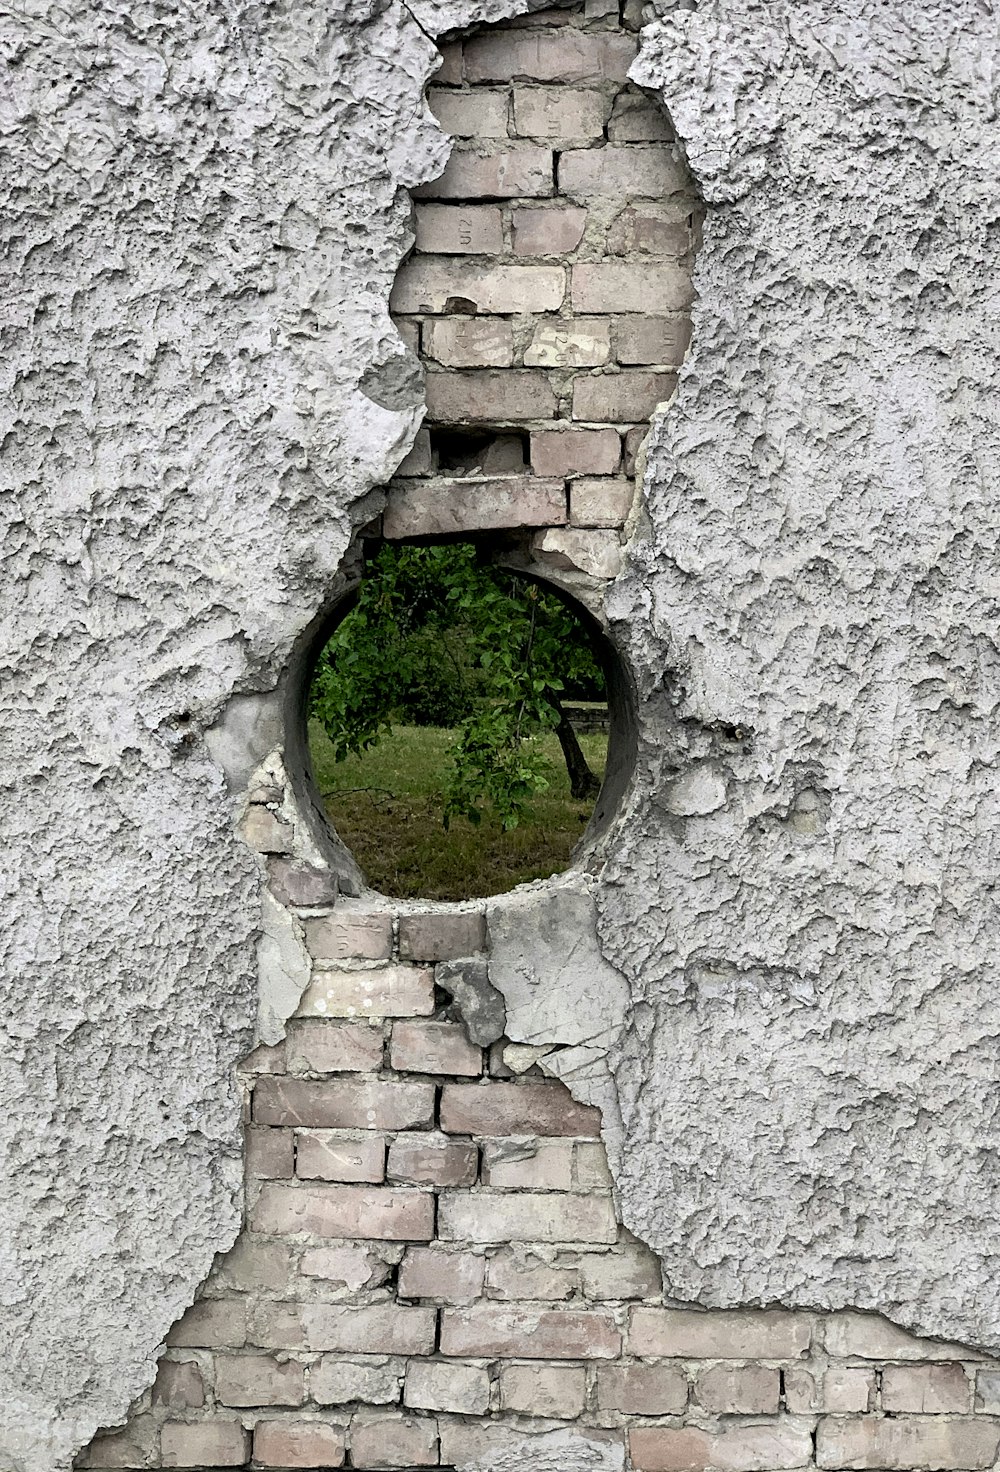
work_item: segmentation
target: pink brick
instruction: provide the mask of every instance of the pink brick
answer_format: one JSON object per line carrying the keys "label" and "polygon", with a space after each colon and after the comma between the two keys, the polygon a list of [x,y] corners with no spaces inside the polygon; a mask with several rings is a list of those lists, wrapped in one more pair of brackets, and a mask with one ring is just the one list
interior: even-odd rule
{"label": "pink brick", "polygon": [[368,1024],[321,1018],[309,1019],[294,1019],[288,1023],[286,1043],[288,1072],[293,1073],[377,1072],[382,1066],[383,1040],[381,1029]]}
{"label": "pink brick", "polygon": [[151,1417],[133,1416],[124,1430],[97,1435],[87,1448],[74,1462],[74,1467],[80,1468],[119,1469],[137,1469],[149,1467],[159,1429]]}
{"label": "pink brick", "polygon": [[227,1407],[283,1406],[292,1407],[300,1406],[306,1398],[304,1366],[294,1361],[280,1362],[270,1356],[256,1354],[236,1356],[217,1356],[215,1360],[215,1392],[217,1400]]}
{"label": "pink brick", "polygon": [[260,1466],[287,1469],[338,1467],[343,1464],[345,1451],[345,1433],[343,1427],[333,1425],[328,1422],[283,1419],[259,1422],[254,1431],[254,1461]]}
{"label": "pink brick", "polygon": [[[684,310],[690,305],[692,290],[689,274],[680,266],[660,262],[603,260],[572,265],[572,296],[574,311],[658,314]],[[524,269],[547,269],[542,267]]]}
{"label": "pink brick", "polygon": [[628,1344],[629,1352],[638,1356],[720,1359],[793,1359],[808,1352],[811,1338],[811,1324],[808,1316],[777,1310],[711,1311],[637,1307],[632,1313]]}
{"label": "pink brick", "polygon": [[447,911],[439,910],[400,915],[399,924],[399,945],[401,957],[405,959],[436,962],[463,958],[483,949],[486,943],[485,917],[482,911]]}
{"label": "pink brick", "polygon": [[593,430],[575,427],[556,431],[533,431],[531,435],[531,463],[535,475],[561,477],[587,475],[613,475],[618,468],[621,458],[621,438],[618,431],[610,428]]}
{"label": "pink brick", "polygon": [[193,1361],[176,1361],[160,1359],[152,1394],[153,1406],[163,1405],[173,1410],[181,1410],[199,1408],[204,1405],[205,1397],[203,1378],[198,1364]]}
{"label": "pink brick", "polygon": [[635,38],[611,33],[583,33],[568,29],[555,32],[491,31],[471,38],[465,42],[466,77],[473,82],[490,81],[531,80],[562,83],[624,81],[638,50]]}
{"label": "pink brick", "polygon": [[355,1185],[298,1186],[269,1182],[264,1184],[252,1217],[252,1229],[267,1234],[284,1235],[300,1233],[347,1239],[362,1238],[397,1241],[410,1240],[429,1240],[434,1234],[434,1203],[430,1193],[402,1189]]}
{"label": "pink brick", "polygon": [[483,1072],[483,1050],[470,1044],[461,1025],[445,1022],[415,1021],[411,1022],[398,1022],[394,1025],[390,1046],[390,1066],[397,1071],[477,1077]]}
{"label": "pink brick", "polygon": [[475,1146],[463,1141],[453,1141],[443,1134],[429,1133],[398,1134],[390,1146],[387,1171],[390,1180],[441,1186],[458,1186],[475,1184],[478,1167],[478,1155]]}
{"label": "pink brick", "polygon": [[488,1260],[487,1271],[488,1297],[502,1300],[567,1300],[576,1293],[579,1283],[579,1274],[575,1267],[562,1266],[520,1246],[512,1246],[493,1253]]}
{"label": "pink brick", "polygon": [[603,196],[614,200],[624,197],[658,199],[688,189],[690,182],[684,165],[674,159],[667,148],[638,144],[609,144],[604,146],[564,151],[559,160],[558,181],[559,193],[574,199],[586,200]]}
{"label": "pink brick", "polygon": [[457,144],[443,173],[437,180],[420,185],[412,192],[417,199],[491,199],[545,197],[554,193],[554,164],[552,150],[532,142],[496,143],[484,151],[479,145]]}
{"label": "pink brick", "polygon": [[630,1364],[625,1366],[601,1367],[598,1376],[598,1405],[602,1411],[616,1411],[623,1414],[652,1415],[673,1415],[683,1413],[688,1401],[688,1380],[683,1371],[670,1365]]}
{"label": "pink brick", "polygon": [[812,1453],[811,1423],[776,1420],[770,1424],[751,1424],[713,1432],[695,1428],[633,1427],[628,1434],[632,1463],[637,1472],[699,1472],[706,1468],[723,1468],[731,1472],[782,1472],[811,1465]]}
{"label": "pink brick", "polygon": [[562,1419],[573,1419],[583,1412],[585,1397],[585,1369],[581,1366],[532,1364],[528,1365],[503,1365],[500,1374],[501,1405],[504,1410],[535,1416]]}
{"label": "pink brick", "polygon": [[711,1414],[776,1414],[779,1408],[780,1394],[780,1375],[777,1369],[759,1365],[739,1366],[724,1364],[704,1369],[698,1375],[696,1393],[697,1403]]}
{"label": "pink brick", "polygon": [[314,1016],[375,1019],[394,1016],[431,1015],[435,1007],[433,972],[426,968],[402,965],[352,971],[317,969],[302,998],[297,1015],[301,1017]]}
{"label": "pink brick", "polygon": [[542,372],[519,370],[471,370],[447,373],[429,373],[425,382],[428,421],[448,424],[516,422],[554,418],[557,410],[557,401],[548,377]]}
{"label": "pink brick", "polygon": [[332,1181],[376,1183],[383,1181],[385,1168],[385,1142],[381,1135],[371,1133],[354,1138],[331,1132],[300,1132],[296,1136],[296,1175],[303,1180],[315,1179]]}
{"label": "pink brick", "polygon": [[432,1121],[434,1109],[434,1088],[432,1084],[409,1080],[357,1079],[319,1081],[287,1078],[266,1078],[259,1081],[254,1091],[253,1106],[255,1120],[260,1123],[338,1129],[381,1129],[396,1130],[424,1126]]}
{"label": "pink brick", "polygon": [[436,320],[425,324],[425,356],[446,367],[469,368],[496,366],[509,366],[513,360],[513,333],[510,321],[478,317],[458,317]]}
{"label": "pink brick", "polygon": [[407,1416],[399,1413],[362,1413],[353,1416],[351,1427],[351,1460],[354,1467],[369,1469],[433,1466],[438,1465],[438,1437],[436,1420],[432,1417]]}
{"label": "pink brick", "polygon": [[245,1139],[246,1157],[246,1173],[248,1180],[291,1178],[294,1171],[294,1137],[290,1131],[263,1127],[251,1126],[246,1129]]}
{"label": "pink brick", "polygon": [[416,248],[418,252],[451,255],[467,256],[500,254],[503,250],[503,232],[501,211],[497,206],[475,205],[450,205],[425,203],[416,208]]}
{"label": "pink brick", "polygon": [[431,1353],[434,1347],[436,1312],[433,1308],[403,1306],[395,1303],[344,1306],[320,1302],[280,1302],[262,1301],[255,1306],[253,1317],[253,1342],[267,1348],[366,1354],[422,1355]]}
{"label": "pink brick", "polygon": [[563,480],[511,476],[492,478],[439,478],[423,481],[394,481],[390,488],[388,505],[384,517],[384,533],[387,539],[418,536],[446,535],[468,531],[556,525],[566,521],[566,495]]}
{"label": "pink brick", "polygon": [[533,257],[564,256],[573,253],[581,245],[587,221],[587,211],[583,208],[553,206],[549,208],[515,208],[512,214],[514,251],[516,255]]}
{"label": "pink brick", "polygon": [[603,93],[596,89],[574,89],[563,86],[541,87],[515,87],[513,94],[513,107],[515,130],[520,137],[557,140],[563,148],[568,140],[602,140],[607,108]]}
{"label": "pink brick", "polygon": [[407,261],[396,276],[391,295],[393,311],[427,313],[436,315],[470,311],[488,314],[509,314],[556,311],[562,306],[566,292],[566,271],[561,265],[487,264],[460,258],[452,260],[414,256]]}
{"label": "pink brick", "polygon": [[861,1468],[898,1469],[903,1472],[919,1472],[923,1469],[985,1469],[993,1466],[1000,1448],[1000,1421],[983,1417],[965,1417],[954,1420],[938,1417],[898,1417],[853,1416],[824,1418],[819,1421],[816,1448],[817,1467],[842,1469]]}
{"label": "pink brick", "polygon": [[506,138],[509,106],[507,90],[479,88],[470,92],[449,90],[432,86],[428,92],[428,105],[444,131],[454,137],[469,138]]}
{"label": "pink brick", "polygon": [[170,1468],[241,1467],[248,1460],[250,1449],[250,1436],[238,1421],[219,1419],[197,1423],[165,1422],[161,1431],[161,1465]]}
{"label": "pink brick", "polygon": [[690,320],[684,318],[668,318],[626,316],[616,319],[617,358],[623,364],[660,364],[679,367],[684,358],[691,336]]}
{"label": "pink brick", "polygon": [[483,1185],[498,1189],[571,1191],[574,1142],[564,1139],[505,1139],[484,1142],[481,1177]]}
{"label": "pink brick", "polygon": [[485,1303],[465,1309],[446,1309],[442,1311],[441,1352],[447,1355],[528,1359],[613,1359],[620,1353],[621,1338],[611,1316],[605,1312],[517,1307],[504,1308]]}
{"label": "pink brick", "polygon": [[193,1304],[170,1330],[166,1341],[169,1347],[199,1348],[215,1348],[242,1347],[246,1338],[246,1311],[243,1299],[201,1299]]}
{"label": "pink brick", "polygon": [[460,1251],[450,1251],[438,1246],[408,1248],[399,1269],[399,1294],[406,1299],[432,1299],[451,1304],[467,1304],[482,1296],[486,1261],[484,1256]]}
{"label": "pink brick", "polygon": [[626,478],[590,478],[584,477],[573,481],[570,490],[570,520],[572,525],[583,527],[622,527],[632,510],[635,494],[635,486],[633,480]]}
{"label": "pink brick", "polygon": [[660,405],[669,402],[676,388],[677,378],[676,373],[626,369],[614,374],[579,375],[573,384],[573,419],[591,422],[607,421],[625,423],[639,419],[650,419]]}
{"label": "pink brick", "polygon": [[316,960],[374,960],[389,959],[392,951],[392,922],[389,913],[343,910],[339,909],[330,915],[308,919],[305,924],[307,949]]}
{"label": "pink brick", "polygon": [[600,1113],[597,1109],[576,1103],[564,1085],[557,1082],[515,1083],[492,1082],[485,1085],[446,1085],[442,1091],[441,1112],[442,1128],[451,1133],[466,1133],[478,1136],[521,1135],[575,1136],[598,1138],[600,1133]]}
{"label": "pink brick", "polygon": [[607,250],[614,255],[635,255],[676,259],[685,256],[692,249],[692,238],[690,208],[688,201],[679,200],[666,204],[633,204],[620,213],[608,231]]}
{"label": "pink brick", "polygon": [[[390,1275],[391,1266],[373,1245],[339,1243],[335,1246],[307,1248],[301,1255],[299,1270],[303,1276],[324,1279],[333,1288],[345,1287],[355,1291],[363,1287],[370,1289],[378,1287],[385,1283]],[[392,1247],[387,1255],[391,1257],[396,1254]]]}
{"label": "pink brick", "polygon": [[884,1367],[882,1382],[882,1406],[888,1412],[963,1413],[971,1409],[971,1384],[963,1366],[958,1363],[921,1365],[895,1365]]}

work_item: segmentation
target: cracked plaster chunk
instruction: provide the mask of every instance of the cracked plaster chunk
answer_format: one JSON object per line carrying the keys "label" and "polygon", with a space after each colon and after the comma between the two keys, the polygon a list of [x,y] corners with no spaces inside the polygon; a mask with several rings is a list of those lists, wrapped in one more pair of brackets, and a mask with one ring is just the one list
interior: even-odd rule
{"label": "cracked plaster chunk", "polygon": [[274,1044],[284,1037],[286,1021],[293,1016],[310,981],[311,962],[301,938],[299,927],[286,909],[265,889],[262,893],[262,934],[258,944],[258,1003],[257,1038],[263,1044]]}
{"label": "cracked plaster chunk", "polygon": [[487,962],[478,956],[438,964],[435,969],[435,983],[453,997],[460,1020],[471,1043],[483,1047],[488,1047],[504,1035],[506,1028],[506,1013],[503,994],[491,984]]}

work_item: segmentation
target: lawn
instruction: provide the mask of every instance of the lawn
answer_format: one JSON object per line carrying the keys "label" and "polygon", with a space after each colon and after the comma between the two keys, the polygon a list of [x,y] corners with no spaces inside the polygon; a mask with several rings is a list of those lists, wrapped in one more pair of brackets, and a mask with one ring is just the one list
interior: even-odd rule
{"label": "lawn", "polygon": [[[363,757],[336,762],[322,726],[314,720],[309,726],[314,775],[332,824],[356,857],[372,887],[392,897],[458,900],[503,892],[520,883],[545,877],[566,868],[592,811],[592,803],[572,800],[559,746],[554,734],[543,739],[550,788],[535,800],[519,827],[507,833],[485,819],[477,828],[464,819],[453,819],[449,829],[443,827],[441,793],[447,771],[447,750],[454,737],[450,730],[432,727],[399,726]],[[607,746],[606,733],[580,735],[580,743],[594,773],[603,775]]]}

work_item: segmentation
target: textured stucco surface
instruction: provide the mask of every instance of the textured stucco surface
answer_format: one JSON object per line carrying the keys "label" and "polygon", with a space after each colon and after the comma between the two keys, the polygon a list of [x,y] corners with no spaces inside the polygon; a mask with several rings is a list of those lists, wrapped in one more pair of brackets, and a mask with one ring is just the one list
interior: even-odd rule
{"label": "textured stucco surface", "polygon": [[[910,1326],[998,1347],[994,958],[996,600],[994,255],[998,153],[992,86],[996,26],[984,5],[806,4],[704,0],[649,29],[637,79],[662,89],[709,203],[692,360],[649,454],[648,511],[610,609],[638,676],[642,746],[637,780],[596,894],[605,960],[629,980],[631,1002],[613,1060],[625,1130],[620,1186],[625,1222],[661,1252],[672,1293],[708,1304],[773,1301],[880,1308]],[[510,13],[514,4],[277,3],[265,7],[23,7],[2,20],[6,333],[3,588],[8,676],[3,683],[4,1019],[0,1467],[51,1472],[150,1382],[157,1345],[239,1225],[240,1131],[233,1067],[251,1043],[262,905],[257,864],[235,833],[241,799],[202,733],[248,695],[273,688],[300,633],[325,601],[350,534],[350,508],[393,471],[418,423],[418,385],[385,313],[390,283],[408,240],[406,187],[440,170],[446,145],[419,100],[434,54],[426,33]]]}
{"label": "textured stucco surface", "polygon": [[992,6],[976,3],[699,0],[647,29],[636,79],[661,87],[708,204],[689,366],[648,453],[648,527],[612,597],[611,613],[633,653],[641,690],[641,781],[600,895],[604,952],[632,981],[633,1012],[615,1064],[628,1147],[619,1185],[626,1224],[662,1253],[669,1292],[710,1305],[762,1302],[877,1308],[913,1328],[1000,1347],[997,958],[997,448],[997,30]]}

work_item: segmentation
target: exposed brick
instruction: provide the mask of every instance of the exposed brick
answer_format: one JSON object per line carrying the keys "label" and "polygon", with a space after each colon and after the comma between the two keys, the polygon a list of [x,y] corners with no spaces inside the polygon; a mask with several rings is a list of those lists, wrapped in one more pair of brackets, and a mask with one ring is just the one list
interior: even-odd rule
{"label": "exposed brick", "polygon": [[205,1397],[203,1377],[199,1365],[193,1361],[176,1361],[160,1359],[152,1393],[152,1405],[157,1406],[161,1405],[173,1410],[196,1409],[204,1405]]}
{"label": "exposed brick", "polygon": [[483,1256],[465,1252],[448,1251],[438,1246],[408,1248],[399,1269],[399,1295],[404,1298],[427,1298],[458,1305],[471,1303],[482,1295],[486,1260]]}
{"label": "exposed brick", "polygon": [[191,1306],[169,1332],[166,1342],[168,1346],[178,1348],[239,1348],[246,1342],[246,1309],[242,1299],[200,1299]]}
{"label": "exposed brick", "polygon": [[354,1290],[364,1287],[371,1288],[380,1286],[389,1277],[390,1265],[373,1247],[354,1244],[346,1245],[307,1248],[302,1254],[299,1271],[306,1277],[323,1278],[331,1288],[345,1287]]}
{"label": "exposed brick", "polygon": [[[871,1367],[829,1366],[823,1374],[819,1402],[821,1408],[829,1412],[867,1412],[873,1408],[875,1392],[875,1372]],[[788,1398],[788,1384],[789,1372],[786,1370],[786,1399],[790,1409],[796,1409]],[[815,1408],[810,1404],[809,1410]]]}
{"label": "exposed brick", "polygon": [[455,1418],[442,1416],[439,1422],[442,1464],[459,1468],[496,1469],[524,1469],[535,1466],[559,1468],[623,1466],[622,1433],[568,1425],[559,1439],[564,1444],[559,1449],[539,1447],[537,1455],[533,1449],[533,1438],[525,1426],[480,1418]]}
{"label": "exposed brick", "polygon": [[578,1286],[579,1275],[575,1267],[564,1266],[516,1245],[495,1253],[488,1259],[487,1270],[488,1296],[504,1300],[565,1300],[573,1296]]}
{"label": "exposed brick", "polygon": [[662,1281],[659,1259],[642,1244],[635,1242],[613,1252],[583,1255],[580,1264],[582,1287],[586,1297],[595,1300],[611,1300],[650,1297],[660,1299],[662,1294]]}
{"label": "exposed brick", "polygon": [[[421,428],[417,433],[413,446],[411,450],[397,468],[397,473],[401,475],[420,475],[430,473],[434,463],[431,447],[429,432],[426,428]],[[419,324],[408,324],[413,327]]]}
{"label": "exposed brick", "polygon": [[635,255],[648,257],[677,259],[686,255],[692,247],[689,206],[687,201],[680,200],[665,205],[648,203],[631,205],[620,213],[608,230],[607,249],[613,255]]}
{"label": "exposed brick", "polygon": [[573,253],[581,243],[587,223],[587,212],[584,208],[553,205],[548,208],[531,208],[513,209],[512,216],[514,253],[519,256],[541,257],[550,255],[561,256]]}
{"label": "exposed brick", "polygon": [[619,362],[626,365],[656,364],[679,366],[683,361],[690,339],[690,322],[681,318],[668,318],[625,316],[617,319],[616,326],[617,356]]}
{"label": "exposed brick", "polygon": [[739,1426],[713,1433],[693,1427],[673,1428],[663,1426],[631,1428],[628,1434],[632,1462],[637,1472],[698,1472],[705,1468],[724,1468],[730,1472],[781,1472],[785,1469],[798,1469],[811,1464],[812,1452],[811,1423],[789,1421]]}
{"label": "exposed brick", "polygon": [[632,1312],[628,1343],[629,1352],[641,1356],[674,1357],[713,1359],[792,1359],[808,1352],[811,1336],[811,1321],[807,1316],[778,1310],[706,1311],[644,1307],[637,1307]]}
{"label": "exposed brick", "polygon": [[385,1143],[381,1135],[371,1133],[355,1138],[328,1132],[300,1132],[296,1136],[296,1159],[295,1172],[300,1179],[314,1179],[343,1182],[379,1183],[385,1178]]}
{"label": "exposed brick", "polygon": [[217,1400],[229,1407],[285,1406],[292,1407],[300,1406],[305,1400],[305,1367],[292,1360],[280,1362],[272,1357],[255,1354],[236,1356],[217,1356],[215,1362],[215,1392]]}
{"label": "exposed brick", "polygon": [[351,1460],[353,1466],[368,1469],[404,1467],[435,1466],[438,1461],[438,1438],[436,1421],[429,1417],[406,1416],[395,1413],[360,1413],[351,1420]]}
{"label": "exposed brick", "polygon": [[619,432],[613,429],[587,429],[573,427],[562,430],[547,430],[533,431],[531,435],[531,462],[535,475],[561,477],[583,475],[613,475],[619,465],[621,457],[621,440]]}
{"label": "exposed brick", "polygon": [[[976,1386],[975,1409],[991,1413],[1000,1413],[1000,1370],[990,1369],[978,1369],[976,1376]],[[847,1410],[855,1409],[855,1406],[838,1407],[828,1409]]]}
{"label": "exposed brick", "polygon": [[310,953],[316,960],[387,960],[392,954],[392,919],[388,913],[338,909],[330,915],[308,919],[305,923],[306,943]]}
{"label": "exposed brick", "polygon": [[522,1192],[516,1195],[498,1195],[482,1192],[455,1193],[445,1192],[440,1196],[438,1233],[442,1240],[462,1240],[481,1243],[523,1242],[614,1242],[617,1235],[617,1224],[611,1198],[559,1193]]}
{"label": "exposed brick", "polygon": [[288,1072],[296,1073],[377,1072],[382,1066],[383,1039],[381,1030],[368,1024],[322,1018],[290,1020],[287,1028],[286,1051]]}
{"label": "exposed brick", "polygon": [[411,1361],[407,1368],[403,1402],[409,1408],[477,1415],[488,1413],[490,1402],[490,1381],[488,1372],[482,1367],[448,1361]]}
{"label": "exposed brick", "polygon": [[281,902],[296,907],[317,907],[335,904],[338,894],[338,878],[332,870],[310,865],[301,861],[277,858],[271,861],[269,868],[270,887]]}
{"label": "exposed brick", "polygon": [[644,448],[646,440],[649,434],[649,423],[634,426],[626,431],[624,446],[624,467],[626,475],[633,476],[637,474],[639,457]]}
{"label": "exposed brick", "polygon": [[300,1003],[297,1015],[376,1019],[396,1016],[431,1015],[434,1010],[434,994],[433,973],[429,969],[403,965],[356,971],[317,970]]}
{"label": "exposed brick", "polygon": [[97,1435],[88,1447],[74,1463],[74,1467],[81,1468],[116,1469],[136,1469],[149,1467],[152,1459],[158,1429],[150,1417],[138,1416],[131,1419],[127,1427],[122,1430]]}
{"label": "exposed brick", "polygon": [[399,921],[399,939],[400,955],[405,959],[440,962],[463,958],[483,949],[486,943],[485,917],[482,911],[455,911],[420,912],[402,915]]}
{"label": "exposed brick", "polygon": [[398,1130],[424,1126],[432,1121],[434,1109],[434,1085],[420,1081],[352,1078],[320,1081],[277,1077],[261,1079],[254,1089],[253,1108],[255,1122],[268,1124],[338,1129],[379,1129]]}
{"label": "exposed brick", "polygon": [[956,1363],[922,1365],[891,1365],[884,1368],[882,1382],[882,1407],[889,1412],[962,1413],[970,1409],[970,1382],[962,1365]]}
{"label": "exposed brick", "polygon": [[245,1171],[248,1180],[291,1178],[294,1172],[294,1137],[290,1131],[250,1125],[245,1132]]}
{"label": "exposed brick", "polygon": [[263,805],[251,804],[239,825],[240,835],[250,848],[259,853],[268,854],[284,854],[290,852],[292,840],[292,827]]}
{"label": "exposed brick", "polygon": [[267,1234],[283,1235],[301,1233],[346,1239],[363,1238],[398,1241],[430,1239],[434,1234],[434,1203],[430,1193],[403,1189],[345,1185],[301,1186],[269,1182],[264,1184],[252,1215],[252,1229]]}
{"label": "exposed brick", "polygon": [[533,546],[551,566],[578,570],[593,578],[615,578],[620,571],[622,562],[621,545],[618,535],[612,531],[569,527],[548,530],[535,536]]}
{"label": "exposed brick", "polygon": [[[658,262],[603,260],[572,265],[572,300],[575,311],[599,313],[609,312],[653,314],[684,310],[690,303],[692,289],[688,273],[678,265]],[[545,270],[547,267],[525,267],[526,270]]]}
{"label": "exposed brick", "polygon": [[777,1414],[780,1400],[780,1375],[777,1369],[759,1365],[738,1366],[723,1364],[703,1369],[698,1376],[696,1388],[696,1400],[706,1411],[716,1414]]}
{"label": "exposed brick", "polygon": [[400,1400],[405,1363],[404,1359],[369,1356],[351,1361],[337,1355],[324,1358],[310,1369],[309,1382],[310,1398],[319,1405],[343,1404],[358,1401],[368,1404],[393,1404]]}
{"label": "exposed brick", "polygon": [[481,1049],[470,1044],[460,1024],[430,1021],[396,1022],[393,1029],[390,1046],[390,1062],[393,1069],[403,1071],[478,1077],[483,1071],[483,1054]]}
{"label": "exposed brick", "polygon": [[855,1417],[826,1417],[819,1422],[816,1446],[816,1464],[822,1468],[862,1468],[905,1469],[910,1472],[920,1469],[976,1469],[992,1467],[1000,1448],[1000,1422],[980,1417],[955,1420],[935,1417]]}
{"label": "exposed brick", "polygon": [[635,38],[609,33],[581,33],[570,29],[555,33],[492,31],[471,38],[465,42],[466,77],[472,82],[526,79],[562,83],[624,81],[637,52]]}
{"label": "exposed brick", "polygon": [[584,477],[573,481],[570,490],[570,520],[572,525],[582,527],[619,527],[623,525],[632,509],[636,489],[632,480],[625,478],[590,478]]}
{"label": "exposed brick", "polygon": [[650,419],[659,406],[670,400],[676,388],[677,376],[674,372],[655,372],[633,369],[625,369],[616,374],[579,375],[573,385],[573,416],[576,420],[626,423],[638,419]]}
{"label": "exposed brick", "polygon": [[440,43],[441,62],[437,70],[433,75],[436,84],[445,85],[460,85],[464,79],[463,44],[460,40]]}
{"label": "exposed brick", "polygon": [[470,1186],[474,1184],[479,1163],[476,1147],[459,1140],[450,1140],[447,1135],[427,1132],[413,1135],[399,1134],[389,1147],[389,1161],[386,1173],[391,1181],[406,1181],[415,1185],[438,1186]]}
{"label": "exposed brick", "polygon": [[563,86],[548,87],[515,87],[513,94],[513,113],[516,134],[523,137],[558,140],[563,148],[568,140],[603,139],[607,107],[604,94],[596,89],[578,90]]}
{"label": "exposed brick", "polygon": [[630,1364],[625,1366],[601,1366],[598,1377],[598,1405],[602,1411],[616,1411],[624,1414],[655,1415],[679,1414],[686,1408],[688,1397],[688,1381],[683,1371],[671,1365]]}
{"label": "exposed brick", "polygon": [[554,193],[554,163],[552,150],[532,142],[518,141],[502,144],[498,142],[487,148],[477,144],[457,144],[443,173],[437,180],[423,184],[413,190],[414,197],[420,199],[492,199],[545,197]]}
{"label": "exposed brick", "polygon": [[500,1374],[501,1405],[504,1410],[542,1417],[552,1417],[558,1419],[572,1419],[583,1413],[585,1398],[585,1371],[582,1366],[533,1364],[529,1365],[503,1365]]}
{"label": "exposed brick", "polygon": [[454,424],[521,421],[554,418],[558,407],[555,394],[546,374],[537,371],[485,369],[428,374],[425,386],[428,419],[433,422]]}
{"label": "exposed brick", "polygon": [[442,1091],[441,1112],[442,1128],[451,1133],[466,1133],[479,1136],[520,1135],[576,1136],[600,1138],[600,1112],[594,1108],[578,1104],[564,1086],[557,1082],[506,1083],[492,1081],[489,1085],[446,1085]]}
{"label": "exposed brick", "polygon": [[210,1281],[213,1285],[213,1291],[220,1287],[225,1291],[234,1290],[243,1293],[263,1290],[281,1293],[285,1290],[291,1273],[292,1260],[289,1247],[283,1243],[253,1239],[243,1234],[214,1270]]}
{"label": "exposed brick", "polygon": [[561,265],[489,264],[461,259],[448,260],[414,256],[397,273],[390,300],[394,311],[439,314],[471,311],[489,314],[512,314],[557,311],[562,305],[566,292],[566,271]]}
{"label": "exposed brick", "polygon": [[504,478],[437,479],[422,481],[395,481],[390,488],[389,500],[384,519],[386,538],[438,535],[510,527],[547,526],[566,522],[566,488],[561,480],[512,476]]}
{"label": "exposed brick", "polygon": [[513,332],[510,322],[502,319],[474,317],[457,317],[430,321],[425,325],[425,357],[435,361],[446,367],[471,368],[496,366],[509,367],[513,360]]}
{"label": "exposed brick", "polygon": [[611,142],[673,141],[674,134],[669,117],[665,109],[643,93],[625,90],[616,97],[608,124],[608,137]]}
{"label": "exposed brick", "polygon": [[574,1169],[577,1186],[581,1189],[611,1189],[613,1181],[604,1145],[599,1142],[578,1142],[575,1147],[574,1158]]}
{"label": "exposed brick", "polygon": [[499,255],[503,250],[503,219],[496,205],[480,204],[423,204],[417,206],[416,217],[417,250],[447,256],[474,256]]}
{"label": "exposed brick", "polygon": [[822,1321],[822,1338],[827,1354],[835,1358],[855,1357],[876,1360],[925,1360],[932,1358],[937,1361],[978,1358],[964,1347],[917,1337],[876,1315],[852,1311],[843,1311],[828,1315]]}
{"label": "exposed brick", "polygon": [[659,199],[691,187],[684,165],[672,157],[669,150],[653,146],[609,143],[602,148],[571,149],[562,153],[559,160],[558,181],[559,192],[574,199],[585,200],[600,196],[618,199],[623,197]]}
{"label": "exposed brick", "polygon": [[421,334],[419,321],[397,315],[392,320],[400,339],[413,354],[419,356],[420,350]]}
{"label": "exposed brick", "polygon": [[240,1073],[249,1074],[281,1073],[285,1071],[285,1044],[283,1040],[275,1045],[258,1045],[240,1065]]}
{"label": "exposed brick", "polygon": [[499,1189],[531,1189],[569,1191],[572,1186],[573,1142],[565,1139],[507,1139],[484,1142],[481,1183]]}
{"label": "exposed brick", "polygon": [[351,1354],[379,1354],[424,1355],[433,1351],[435,1335],[435,1309],[391,1304],[341,1306],[320,1302],[262,1301],[254,1306],[252,1334],[254,1343],[266,1348],[318,1351],[339,1351]]}
{"label": "exposed brick", "polygon": [[428,106],[446,133],[456,138],[506,138],[509,106],[507,90],[478,88],[474,91],[458,92],[432,86],[427,93]]}
{"label": "exposed brick", "polygon": [[494,1356],[524,1359],[613,1359],[620,1353],[621,1338],[612,1318],[605,1312],[556,1309],[541,1309],[518,1306],[505,1307],[483,1304],[464,1309],[446,1309],[442,1310],[441,1349],[443,1354],[461,1356]]}
{"label": "exposed brick", "polygon": [[260,1422],[255,1426],[253,1443],[255,1463],[261,1466],[292,1469],[307,1468],[325,1468],[343,1465],[345,1449],[345,1428],[322,1421],[280,1419]]}
{"label": "exposed brick", "polygon": [[524,355],[524,363],[528,367],[563,368],[600,366],[608,362],[610,355],[610,322],[605,319],[586,319],[577,317],[568,319],[558,318],[540,322],[535,328],[533,338]]}
{"label": "exposed brick", "polygon": [[248,1459],[250,1451],[250,1437],[239,1422],[232,1420],[215,1419],[206,1422],[196,1423],[165,1422],[161,1431],[161,1459],[163,1467],[186,1468],[213,1468],[242,1466]]}

